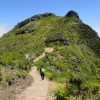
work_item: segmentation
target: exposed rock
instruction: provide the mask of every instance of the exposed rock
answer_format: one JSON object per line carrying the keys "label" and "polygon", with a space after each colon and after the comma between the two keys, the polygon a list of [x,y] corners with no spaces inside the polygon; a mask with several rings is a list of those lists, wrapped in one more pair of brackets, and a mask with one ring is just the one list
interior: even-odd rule
{"label": "exposed rock", "polygon": [[52,13],[45,13],[44,12],[43,17],[54,16],[56,15]]}
{"label": "exposed rock", "polygon": [[21,34],[30,33],[36,30],[37,29],[32,29],[32,30],[28,28],[24,29],[26,30],[19,30],[14,34],[16,35]]}
{"label": "exposed rock", "polygon": [[38,20],[36,19],[41,19],[42,17],[55,16],[55,14],[51,13],[46,13],[42,14],[38,14],[31,17],[19,23],[18,22],[18,27],[21,28],[22,27],[31,21]]}
{"label": "exposed rock", "polygon": [[8,67],[12,70],[14,69],[14,67],[9,65]]}
{"label": "exposed rock", "polygon": [[48,44],[52,42],[55,42],[60,41],[61,43],[66,45],[67,43],[68,45],[68,40],[66,38],[62,37],[58,37],[56,38],[50,39],[45,41],[46,44]]}
{"label": "exposed rock", "polygon": [[41,19],[42,18],[42,14],[38,14],[36,15],[35,15],[31,17],[31,21],[33,21],[37,19]]}
{"label": "exposed rock", "polygon": [[78,18],[79,18],[79,16],[76,12],[71,10],[72,11],[69,11],[66,15],[66,17],[70,17],[74,16]]}
{"label": "exposed rock", "polygon": [[16,65],[15,64],[14,68],[19,68],[19,64],[17,62]]}
{"label": "exposed rock", "polygon": [[29,60],[31,60],[35,59],[35,55],[32,56],[28,54],[25,54],[25,58]]}
{"label": "exposed rock", "polygon": [[25,20],[19,23],[18,24],[19,29],[20,28],[30,22],[30,18],[29,18]]}
{"label": "exposed rock", "polygon": [[31,56],[29,54],[25,54],[26,59],[27,59]]}
{"label": "exposed rock", "polygon": [[25,30],[20,30],[15,33],[16,35],[20,34],[24,34],[25,32]]}

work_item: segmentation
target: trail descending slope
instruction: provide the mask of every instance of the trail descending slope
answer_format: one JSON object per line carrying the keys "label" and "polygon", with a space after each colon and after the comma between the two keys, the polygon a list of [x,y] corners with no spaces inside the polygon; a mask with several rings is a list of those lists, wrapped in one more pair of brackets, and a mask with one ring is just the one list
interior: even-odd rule
{"label": "trail descending slope", "polygon": [[[43,80],[41,80],[41,78],[38,71],[37,72],[37,68],[35,65],[30,72],[29,74],[33,77],[34,81],[31,86],[32,87],[29,87],[24,91],[21,93],[19,97],[17,97],[18,99],[16,100],[48,100],[46,99],[50,100],[52,99],[49,99],[49,93],[50,91],[49,90],[51,82],[47,79],[46,78]],[[51,51],[52,53],[52,49],[46,48],[44,54],[43,52],[43,56],[42,54],[38,59],[37,57],[38,60],[42,58],[40,57],[44,57],[45,56],[45,52],[50,52]],[[36,59],[35,61],[37,61]]]}
{"label": "trail descending slope", "polygon": [[37,68],[35,67],[34,66],[29,74],[34,78],[34,82],[33,83],[30,88],[29,86],[20,96],[18,100],[46,100],[48,95],[48,93],[49,81],[47,79],[41,80],[41,78],[38,72],[37,73]]}
{"label": "trail descending slope", "polygon": [[41,55],[34,60],[34,62],[38,61],[40,59],[45,56],[45,52],[51,52],[55,49],[51,48],[47,47],[49,48],[45,48],[43,53],[41,54],[43,55]]}

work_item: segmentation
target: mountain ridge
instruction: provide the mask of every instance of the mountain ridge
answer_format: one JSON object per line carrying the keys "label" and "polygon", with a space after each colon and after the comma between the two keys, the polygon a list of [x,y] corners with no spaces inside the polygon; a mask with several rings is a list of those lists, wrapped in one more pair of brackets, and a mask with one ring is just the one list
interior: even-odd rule
{"label": "mountain ridge", "polygon": [[[63,98],[65,98],[65,94],[66,94],[67,97],[71,98],[70,95],[80,100],[82,100],[78,98],[85,98],[85,100],[90,96],[90,98],[94,98],[93,97],[89,95],[93,95],[95,99],[95,97],[100,98],[99,94],[100,88],[99,84],[100,82],[100,51],[100,39],[96,31],[95,31],[88,25],[84,23],[83,23],[78,14],[74,11],[69,11],[66,15],[62,17],[60,16],[56,16],[55,14],[51,13],[47,13],[35,15],[19,23],[10,31],[6,34],[3,35],[0,39],[0,59],[1,77],[1,81],[6,80],[9,84],[10,80],[12,83],[12,76],[15,77],[17,76],[26,77],[27,72],[29,72],[33,64],[37,66],[38,68],[42,65],[46,66],[47,73],[46,74],[49,79],[50,80],[54,80],[63,84],[63,83],[68,82],[69,86],[65,89],[64,93],[61,97],[60,94],[63,91],[56,91],[57,93],[58,98],[60,98],[63,100],[67,100]],[[3,76],[3,71],[2,71],[5,67],[3,66],[7,66],[8,68],[15,69],[17,70],[15,74],[13,75],[6,75],[9,76],[11,80],[7,79],[8,77],[5,79]],[[40,56],[44,51],[45,47],[52,47],[54,50],[50,53],[46,53],[45,57],[41,58],[38,62],[33,62],[33,60]]]}

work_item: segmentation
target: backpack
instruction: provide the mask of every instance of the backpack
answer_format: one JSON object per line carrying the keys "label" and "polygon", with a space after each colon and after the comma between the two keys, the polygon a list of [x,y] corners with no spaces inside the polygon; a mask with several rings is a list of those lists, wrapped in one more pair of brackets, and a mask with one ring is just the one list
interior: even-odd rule
{"label": "backpack", "polygon": [[42,68],[41,71],[43,74],[45,72],[45,68]]}

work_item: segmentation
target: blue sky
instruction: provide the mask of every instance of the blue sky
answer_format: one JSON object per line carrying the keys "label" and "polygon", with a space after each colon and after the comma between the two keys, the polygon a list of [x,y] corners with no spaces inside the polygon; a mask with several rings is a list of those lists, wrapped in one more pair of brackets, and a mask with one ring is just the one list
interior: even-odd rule
{"label": "blue sky", "polygon": [[0,37],[5,33],[9,31],[18,23],[34,15],[38,14],[42,14],[48,12],[50,12],[56,14],[58,16],[65,16],[68,11],[73,10],[78,13],[78,14],[80,18],[84,23],[89,25],[94,30],[98,33],[99,37],[100,35],[100,0],[0,0]]}

